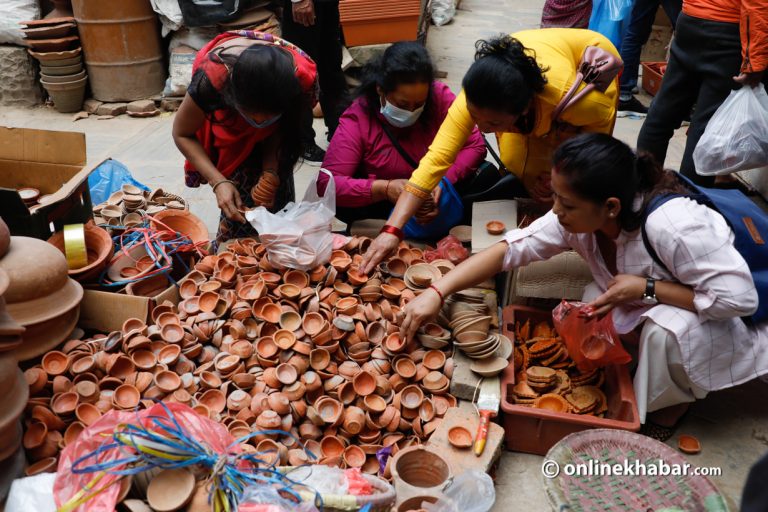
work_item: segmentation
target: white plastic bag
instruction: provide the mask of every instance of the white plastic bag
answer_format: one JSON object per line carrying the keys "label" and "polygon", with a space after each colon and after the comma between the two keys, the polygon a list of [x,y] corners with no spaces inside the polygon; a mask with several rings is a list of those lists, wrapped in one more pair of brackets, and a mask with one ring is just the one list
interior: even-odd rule
{"label": "white plastic bag", "polygon": [[31,511],[40,512],[56,512],[56,507],[53,496],[53,487],[57,473],[43,473],[30,477],[18,479],[13,482],[5,507],[5,512],[27,512]]}
{"label": "white plastic bag", "polygon": [[693,153],[693,158],[697,174],[702,175],[719,175],[756,168],[768,165],[768,94],[761,83],[755,88],[747,86],[732,92],[712,116]]}
{"label": "white plastic bag", "polygon": [[7,43],[19,45],[24,45],[24,35],[21,29],[22,27],[19,22],[39,19],[41,14],[38,0],[2,0],[0,3],[0,43]]}
{"label": "white plastic bag", "polygon": [[431,19],[436,26],[441,26],[447,24],[452,20],[456,13],[455,0],[432,0],[431,5]]}
{"label": "white plastic bag", "polygon": [[335,213],[335,183],[330,171],[323,169],[319,170],[330,177],[323,198],[319,197],[317,191],[317,176],[310,182],[303,200],[298,203],[290,203],[280,212],[273,214],[262,206],[246,213],[246,218],[258,232],[260,240],[265,247],[271,264],[279,268],[287,267],[302,270],[308,270],[318,265],[327,263],[330,259],[333,244],[332,223]]}
{"label": "white plastic bag", "polygon": [[457,476],[438,498],[438,501],[433,504],[424,502],[421,507],[428,512],[487,512],[493,507],[496,498],[494,485],[490,475],[472,468]]}

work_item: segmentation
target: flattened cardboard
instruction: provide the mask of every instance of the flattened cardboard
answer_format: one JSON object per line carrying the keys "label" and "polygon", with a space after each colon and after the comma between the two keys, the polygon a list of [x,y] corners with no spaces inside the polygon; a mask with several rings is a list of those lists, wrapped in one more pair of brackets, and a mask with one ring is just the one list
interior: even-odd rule
{"label": "flattened cardboard", "polygon": [[[85,222],[92,216],[87,177],[101,162],[86,167],[85,133],[0,127],[0,214],[9,226],[12,234],[47,239],[55,230],[59,230],[67,223]],[[45,204],[27,208],[18,194],[17,188],[30,187],[40,190],[41,195],[51,195]]]}
{"label": "flattened cardboard", "polygon": [[151,309],[157,305],[167,300],[177,305],[180,300],[177,286],[173,285],[154,297],[141,297],[97,290],[85,290],[80,313],[79,327],[97,330],[103,332],[109,332],[121,329],[124,322],[130,318],[138,318],[146,322],[149,322]]}
{"label": "flattened cardboard", "polygon": [[492,235],[487,232],[486,225],[490,220],[497,220],[503,222],[508,230],[513,229],[517,227],[517,212],[518,210],[517,201],[513,200],[500,200],[494,201],[477,202],[473,204],[472,231],[471,251],[473,254],[481,251],[504,239],[504,234],[498,235]]}

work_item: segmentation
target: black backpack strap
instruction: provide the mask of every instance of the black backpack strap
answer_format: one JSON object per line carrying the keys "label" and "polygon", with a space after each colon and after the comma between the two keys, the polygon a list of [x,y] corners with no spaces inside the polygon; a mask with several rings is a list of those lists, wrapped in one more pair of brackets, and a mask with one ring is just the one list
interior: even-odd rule
{"label": "black backpack strap", "polygon": [[382,127],[383,130],[395,148],[398,152],[404,159],[414,170],[418,167],[418,163],[406,152],[399,142],[394,136],[387,124],[376,117]]}
{"label": "black backpack strap", "polygon": [[511,174],[501,160],[499,156],[495,151],[488,141],[484,134],[481,133],[481,137],[488,151],[492,156],[499,166],[499,170],[506,174]]}

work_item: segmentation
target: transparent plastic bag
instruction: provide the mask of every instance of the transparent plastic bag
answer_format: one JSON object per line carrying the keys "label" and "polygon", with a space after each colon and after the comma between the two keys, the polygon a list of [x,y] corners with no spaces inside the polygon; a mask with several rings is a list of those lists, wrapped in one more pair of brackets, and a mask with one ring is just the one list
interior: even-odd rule
{"label": "transparent plastic bag", "polygon": [[318,510],[312,503],[299,503],[282,497],[274,487],[267,485],[253,485],[246,488],[239,503],[237,512],[318,512]]}
{"label": "transparent plastic bag", "polygon": [[768,165],[768,95],[763,85],[755,87],[745,86],[731,93],[717,110],[710,120],[693,153],[693,158],[697,174],[702,175],[719,175],[756,168]]}
{"label": "transparent plastic bag", "polygon": [[335,215],[335,183],[328,171],[321,168],[320,172],[328,174],[330,178],[322,199],[317,192],[317,176],[310,182],[303,200],[297,203],[290,203],[280,212],[273,214],[262,206],[246,213],[246,218],[258,232],[260,240],[265,245],[270,264],[279,268],[287,267],[302,270],[308,270],[329,261],[333,245],[332,222]]}
{"label": "transparent plastic bag", "polygon": [[432,0],[431,7],[431,19],[436,26],[441,26],[447,24],[452,20],[456,13],[455,0]]}
{"label": "transparent plastic bag", "polygon": [[623,38],[629,25],[634,0],[594,0],[589,25],[589,29],[600,33],[610,39],[616,48],[620,51]]}
{"label": "transparent plastic bag", "polygon": [[582,372],[613,364],[625,364],[631,361],[631,357],[622,346],[620,339],[614,328],[611,312],[601,318],[586,315],[592,308],[581,302],[570,302],[563,300],[552,312],[555,328],[563,339],[569,354]]}
{"label": "transparent plastic bag", "polygon": [[455,478],[435,503],[423,503],[422,508],[428,512],[488,512],[494,505],[496,496],[493,481],[489,475],[478,470],[472,469],[464,472]]}

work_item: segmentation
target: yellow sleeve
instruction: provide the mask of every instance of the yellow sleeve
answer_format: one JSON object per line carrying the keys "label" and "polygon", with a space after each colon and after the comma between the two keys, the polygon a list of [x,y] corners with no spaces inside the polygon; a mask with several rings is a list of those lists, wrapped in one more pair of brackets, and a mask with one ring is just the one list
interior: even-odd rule
{"label": "yellow sleeve", "polygon": [[617,100],[618,90],[615,80],[605,93],[597,91],[592,91],[578,102],[567,109],[561,116],[561,120],[575,126],[581,127],[586,132],[593,132],[611,134],[615,123],[617,108]]}
{"label": "yellow sleeve", "polygon": [[437,185],[453,163],[457,155],[463,148],[475,125],[467,109],[465,94],[462,90],[449,109],[446,117],[439,129],[427,153],[421,160],[418,167],[412,174],[409,181],[411,185],[429,192]]}

